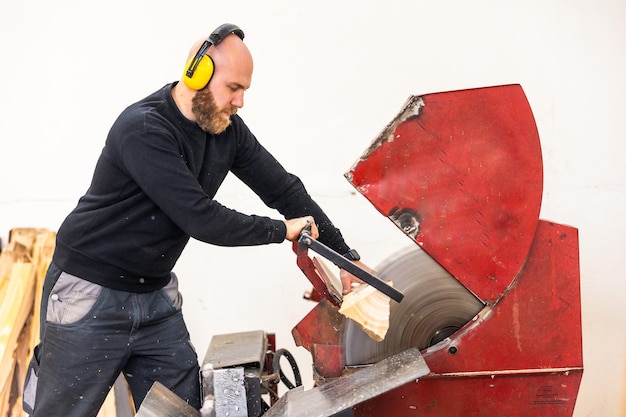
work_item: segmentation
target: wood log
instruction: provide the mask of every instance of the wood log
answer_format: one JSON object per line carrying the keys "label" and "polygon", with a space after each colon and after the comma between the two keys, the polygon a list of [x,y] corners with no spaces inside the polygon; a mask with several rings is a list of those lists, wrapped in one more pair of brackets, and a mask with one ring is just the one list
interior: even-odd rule
{"label": "wood log", "polygon": [[8,412],[9,397],[11,390],[15,370],[17,343],[18,338],[33,307],[34,295],[34,269],[31,263],[18,262],[13,265],[12,270],[0,309],[0,404],[0,415],[5,416]]}
{"label": "wood log", "polygon": [[[348,294],[343,296],[343,302],[338,312],[354,321],[368,336],[377,341],[383,341],[389,327],[390,303],[390,298],[370,285],[366,284],[361,284]],[[392,281],[388,281],[388,285],[392,285]]]}
{"label": "wood log", "polygon": [[8,403],[9,409],[8,417],[27,417],[27,414],[23,411],[22,402],[22,398],[23,384],[29,364],[32,347],[29,343],[30,337],[30,331],[33,323],[32,314],[29,318],[18,339],[15,355],[16,360],[15,365],[12,385]]}
{"label": "wood log", "polygon": [[[51,258],[55,233],[46,229],[28,228],[17,228],[10,231],[9,242],[0,255],[0,416],[23,416],[21,401],[24,380],[33,346],[38,342],[39,324],[38,307],[43,277]],[[37,304],[37,314],[34,313]]]}
{"label": "wood log", "polygon": [[31,327],[31,334],[29,342],[32,349],[39,342],[40,323],[39,320],[41,308],[41,300],[44,280],[54,251],[56,239],[56,232],[48,230],[42,230],[37,235],[34,243],[33,254],[33,260],[36,270],[35,278],[36,276],[33,314],[34,318]]}

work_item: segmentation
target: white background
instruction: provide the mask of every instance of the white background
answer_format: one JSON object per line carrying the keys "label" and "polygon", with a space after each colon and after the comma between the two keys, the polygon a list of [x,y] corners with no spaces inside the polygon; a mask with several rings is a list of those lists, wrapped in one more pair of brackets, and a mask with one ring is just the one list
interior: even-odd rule
{"label": "white background", "polygon": [[[534,113],[542,143],[545,175],[542,218],[579,228],[585,372],[574,416],[626,417],[626,283],[622,266],[625,255],[626,225],[622,211],[626,198],[626,24],[626,4],[623,0],[431,1],[226,1],[109,0],[104,2],[62,0],[0,1],[0,78],[3,82],[0,109],[1,170],[0,193],[0,235],[5,243],[13,227],[47,227],[55,230],[88,186],[93,168],[111,123],[124,107],[180,76],[191,43],[225,21],[241,25],[255,60],[255,74],[241,114],[261,141],[292,171],[299,175],[348,240],[372,267],[410,242],[345,181],[343,174],[391,119],[409,95],[512,83],[522,84]],[[308,352],[293,346],[290,330],[314,306],[300,297],[311,286],[296,266],[290,244],[229,249],[191,242],[176,268],[185,300],[186,319],[201,359],[213,334],[259,329],[276,332],[279,345],[296,352],[306,374]],[[244,212],[274,215],[240,184],[229,180],[216,197],[220,202]]]}

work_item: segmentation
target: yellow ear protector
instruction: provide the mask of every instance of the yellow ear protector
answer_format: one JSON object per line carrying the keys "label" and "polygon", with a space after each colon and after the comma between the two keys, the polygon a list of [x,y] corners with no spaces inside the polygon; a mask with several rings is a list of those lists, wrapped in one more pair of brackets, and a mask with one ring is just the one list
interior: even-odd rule
{"label": "yellow ear protector", "polygon": [[200,90],[207,86],[214,73],[214,63],[212,59],[207,53],[211,45],[218,45],[224,38],[232,33],[236,35],[243,40],[244,38],[244,32],[237,26],[233,24],[225,23],[216,28],[206,41],[205,40],[195,55],[187,63],[183,76],[184,83],[192,90]]}

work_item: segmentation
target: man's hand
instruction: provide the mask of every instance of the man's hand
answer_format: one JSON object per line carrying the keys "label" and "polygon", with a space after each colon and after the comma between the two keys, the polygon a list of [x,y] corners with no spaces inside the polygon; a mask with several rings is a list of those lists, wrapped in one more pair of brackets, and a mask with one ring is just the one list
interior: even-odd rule
{"label": "man's hand", "polygon": [[[358,286],[364,282],[358,278],[347,271],[341,268],[340,273],[340,277],[342,285],[343,291],[343,295],[345,295],[352,291],[353,286]],[[369,272],[373,275],[376,275],[376,272],[364,264],[360,261],[351,261],[363,269]]]}
{"label": "man's hand", "polygon": [[[284,220],[287,229],[286,236],[286,240],[293,242],[298,241],[301,231],[310,224],[310,234],[313,239],[317,239],[320,234],[312,216],[303,217],[286,220]],[[344,295],[352,291],[353,286],[358,286],[364,282],[344,269],[340,269],[340,277],[342,285],[342,291]],[[376,272],[359,261],[352,261],[358,266],[376,276]]]}
{"label": "man's hand", "polygon": [[284,220],[287,230],[286,235],[286,239],[292,242],[298,241],[301,231],[309,224],[311,225],[310,234],[313,239],[317,239],[319,235],[318,229],[312,216],[306,216],[304,217]]}

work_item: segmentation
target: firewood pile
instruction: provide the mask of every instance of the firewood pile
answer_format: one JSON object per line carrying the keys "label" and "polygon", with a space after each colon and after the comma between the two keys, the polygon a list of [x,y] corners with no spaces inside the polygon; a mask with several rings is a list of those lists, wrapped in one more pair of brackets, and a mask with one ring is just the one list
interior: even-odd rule
{"label": "firewood pile", "polygon": [[56,233],[46,229],[21,228],[11,230],[8,243],[0,254],[0,416],[23,416],[22,405],[22,395],[23,384],[33,347],[39,342],[39,303],[43,281],[53,252]]}
{"label": "firewood pile", "polygon": [[[18,228],[10,230],[9,241],[0,253],[0,417],[22,417],[26,415],[22,409],[22,399],[23,385],[34,346],[39,342],[39,330],[40,302],[44,277],[51,260],[54,249],[56,232],[40,228]],[[117,415],[113,390],[97,417],[113,417]]]}

